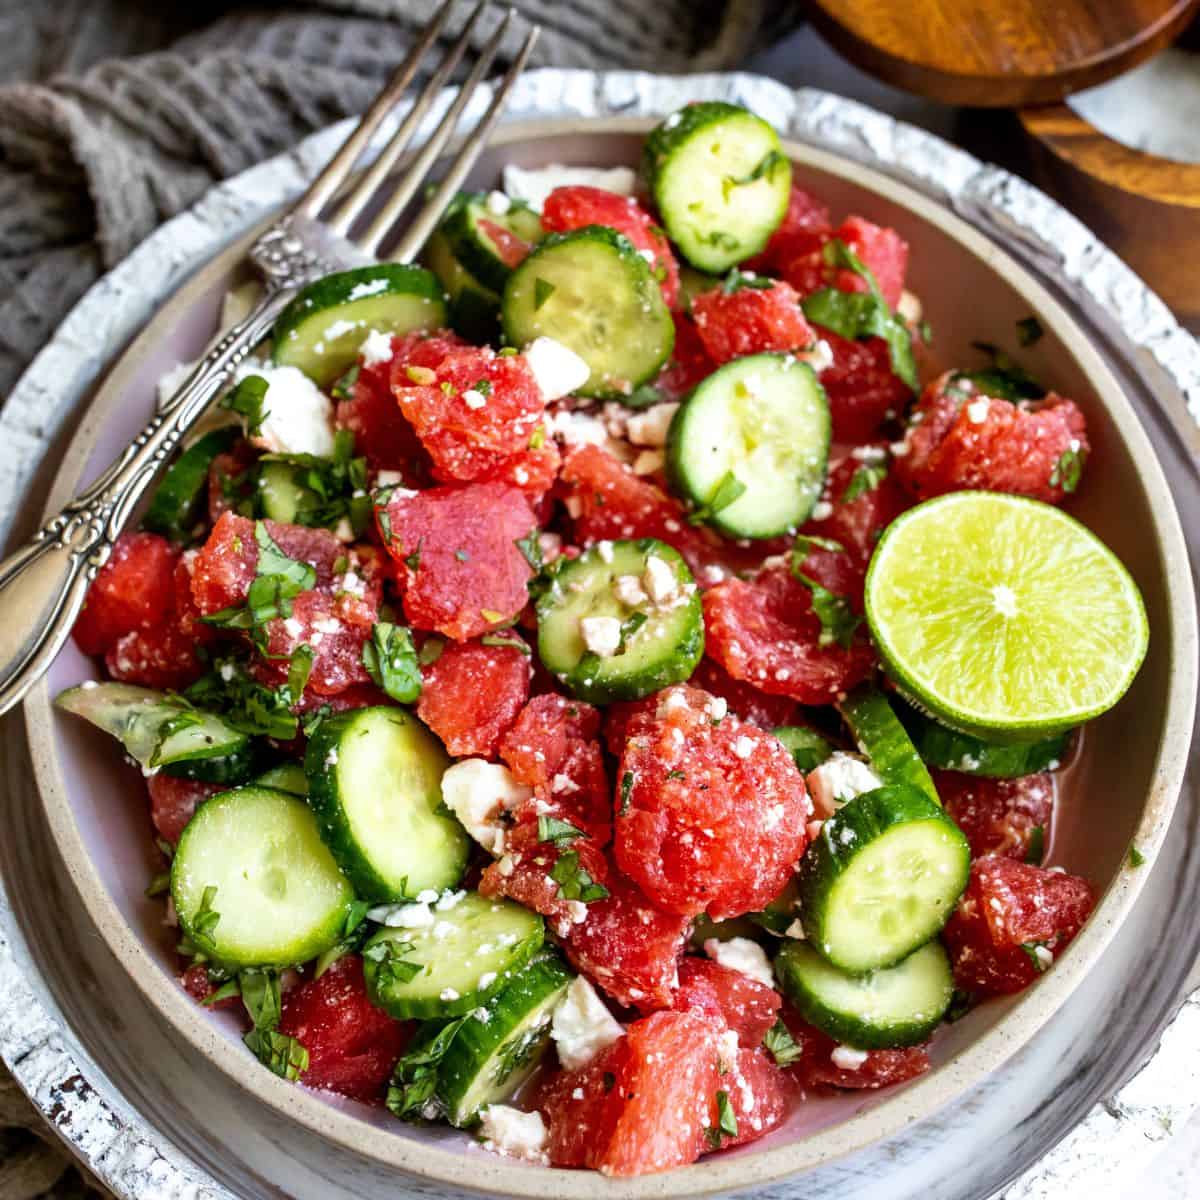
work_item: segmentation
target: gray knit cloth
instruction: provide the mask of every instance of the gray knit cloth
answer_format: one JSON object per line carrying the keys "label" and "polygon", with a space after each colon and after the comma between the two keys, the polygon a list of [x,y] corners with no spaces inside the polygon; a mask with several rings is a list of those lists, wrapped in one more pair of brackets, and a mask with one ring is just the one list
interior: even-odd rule
{"label": "gray knit cloth", "polygon": [[[6,394],[76,299],[163,221],[195,201],[213,182],[284,150],[309,132],[362,110],[440,0],[323,0],[250,9],[218,0],[0,0],[0,397]],[[640,68],[667,73],[731,68],[795,20],[792,0],[512,0],[514,7],[543,26],[533,65]],[[96,1196],[66,1159],[41,1122],[0,1066],[0,1200]],[[474,5],[462,0],[449,26],[452,36]],[[477,32],[482,43],[501,18],[497,9]]]}

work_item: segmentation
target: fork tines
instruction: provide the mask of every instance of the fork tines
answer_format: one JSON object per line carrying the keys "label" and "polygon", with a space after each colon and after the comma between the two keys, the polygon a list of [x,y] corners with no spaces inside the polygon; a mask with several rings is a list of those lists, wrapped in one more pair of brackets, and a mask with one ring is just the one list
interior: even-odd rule
{"label": "fork tines", "polygon": [[[498,23],[437,126],[398,181],[389,181],[390,174],[410,146],[429,109],[454,72],[491,7],[487,0],[477,4],[382,151],[349,192],[330,206],[374,135],[416,77],[447,23],[454,2],[446,0],[436,12],[402,64],[377,96],[353,132],[292,211],[323,222],[333,233],[352,239],[367,254],[375,255],[415,195],[457,128],[513,25],[516,13],[510,8]],[[388,258],[404,263],[412,260],[433,230],[480,153],[530,55],[540,30],[532,25],[503,79],[496,87],[487,110],[471,132],[436,190],[408,227]],[[355,236],[354,227],[373,200],[382,197],[383,202],[363,232]]]}

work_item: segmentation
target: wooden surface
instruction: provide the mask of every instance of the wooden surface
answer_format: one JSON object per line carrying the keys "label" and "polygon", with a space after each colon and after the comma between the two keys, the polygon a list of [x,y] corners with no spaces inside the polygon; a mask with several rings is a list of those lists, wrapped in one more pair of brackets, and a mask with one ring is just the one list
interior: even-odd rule
{"label": "wooden surface", "polygon": [[811,17],[826,36],[853,63],[893,85],[946,103],[989,107],[1048,103],[1122,73],[1173,41],[1200,6],[1200,0],[808,0]]}
{"label": "wooden surface", "polygon": [[1089,224],[1102,239],[1144,277],[1190,329],[1200,330],[1200,276],[1195,267],[1200,258],[1200,164],[1177,162],[1125,146],[1102,133],[1065,103],[1021,110],[1019,119],[1034,143],[1036,180],[1076,212],[1086,213]]}

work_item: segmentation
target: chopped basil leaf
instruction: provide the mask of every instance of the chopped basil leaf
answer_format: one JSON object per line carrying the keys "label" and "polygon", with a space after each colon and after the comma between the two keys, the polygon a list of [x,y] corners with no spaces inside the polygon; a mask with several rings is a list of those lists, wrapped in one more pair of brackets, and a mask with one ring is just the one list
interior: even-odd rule
{"label": "chopped basil leaf", "polygon": [[524,537],[515,540],[515,544],[533,572],[537,573],[542,570],[544,563],[539,532],[536,528]]}
{"label": "chopped basil leaf", "polygon": [[849,649],[862,618],[854,613],[846,598],[834,593],[793,566],[792,574],[809,588],[812,594],[812,607],[822,626],[818,645],[827,646],[835,643]]}
{"label": "chopped basil leaf", "polygon": [[841,503],[850,503],[866,493],[878,487],[888,473],[887,463],[864,463],[856,469],[841,498]]}
{"label": "chopped basil leaf", "polygon": [[944,1018],[947,1023],[954,1023],[966,1015],[974,1005],[974,997],[969,993],[955,988]]}
{"label": "chopped basil leaf", "polygon": [[[770,150],[748,174],[742,177],[725,176],[722,181],[723,199],[728,202],[734,188],[747,185],[772,176],[778,168],[786,165],[790,172],[790,165],[786,157],[778,150]],[[731,239],[735,244],[729,248],[736,246],[736,239]]]}
{"label": "chopped basil leaf", "polygon": [[1031,830],[1028,847],[1025,856],[1024,861],[1029,864],[1040,865],[1044,857],[1045,843],[1045,827],[1039,824]]}
{"label": "chopped basil leaf", "polygon": [[240,980],[236,977],[226,981],[202,999],[200,1003],[206,1007],[211,1007],[226,1000],[240,996],[241,992]]}
{"label": "chopped basil leaf", "polygon": [[286,688],[290,701],[294,704],[300,701],[312,669],[314,653],[310,645],[302,644],[290,655]]}
{"label": "chopped basil leaf", "polygon": [[752,272],[743,272],[735,267],[729,273],[721,284],[721,289],[724,294],[730,295],[746,289],[757,290],[769,290],[774,286],[775,280],[769,277],[759,276]]}
{"label": "chopped basil leaf", "polygon": [[1035,942],[1022,943],[1020,947],[1029,959],[1038,975],[1047,970],[1051,963],[1043,960],[1037,951],[1046,947],[1047,943],[1043,941],[1033,941]]}
{"label": "chopped basil leaf", "polygon": [[243,1003],[255,1029],[267,1030],[276,1029],[281,1016],[281,999],[279,977],[275,971],[267,969],[247,969],[239,973],[240,991]]}
{"label": "chopped basil leaf", "polygon": [[1022,399],[1037,399],[1046,395],[1046,389],[1000,347],[988,342],[972,342],[974,348],[988,355],[991,360],[989,367],[974,372],[957,372],[954,378],[964,378],[971,382],[978,391],[990,397],[1015,402]]}
{"label": "chopped basil leaf", "polygon": [[607,888],[595,882],[588,872],[580,865],[578,851],[572,850],[560,854],[549,875],[558,885],[559,895],[565,899],[582,901],[586,903],[605,898],[610,894]]}
{"label": "chopped basil leaf", "polygon": [[804,561],[810,552],[815,549],[830,552],[845,553],[845,548],[841,543],[833,539],[810,535],[798,534],[794,539],[791,553],[793,569],[800,569]]}
{"label": "chopped basil leaf", "polygon": [[508,636],[501,634],[490,634],[483,636],[480,640],[481,644],[486,646],[505,647],[513,649],[530,658],[532,654],[530,647],[517,636]]}
{"label": "chopped basil leaf", "polygon": [[143,894],[148,898],[153,898],[163,894],[169,891],[171,876],[170,870],[156,875],[151,879]]}
{"label": "chopped basil leaf", "polygon": [[395,700],[405,704],[414,702],[421,695],[422,679],[419,662],[410,631],[407,627],[386,622],[376,622],[373,627],[371,637],[362,647],[362,662],[373,682]]}
{"label": "chopped basil leaf", "polygon": [[236,413],[242,417],[247,435],[252,437],[259,432],[264,421],[269,414],[263,406],[268,390],[268,381],[260,375],[247,375],[236,384],[233,389],[222,398],[218,407]]}
{"label": "chopped basil leaf", "polygon": [[635,611],[620,626],[618,647],[616,653],[620,654],[625,652],[629,640],[645,625],[648,619],[647,614],[641,611]]}
{"label": "chopped basil leaf", "polygon": [[361,364],[355,363],[332,385],[331,394],[335,400],[349,400],[353,398],[353,391],[361,370]]}
{"label": "chopped basil leaf", "polygon": [[[433,1120],[441,1113],[441,1107],[435,1096],[438,1068],[455,1037],[468,1017],[464,1016],[444,1024],[431,1038],[416,1037],[417,1044],[401,1057],[395,1066],[386,1097],[386,1106],[396,1116],[405,1121]],[[424,1025],[422,1032],[433,1027]]]}
{"label": "chopped basil leaf", "polygon": [[407,567],[415,573],[420,567],[423,539],[419,539],[416,549],[404,558],[404,562]]}
{"label": "chopped basil leaf", "polygon": [[558,844],[572,841],[584,835],[582,830],[568,822],[552,816],[538,815],[538,841]]}
{"label": "chopped basil leaf", "polygon": [[214,885],[207,885],[203,891],[200,905],[191,920],[191,939],[209,951],[213,946],[212,933],[220,921],[220,913],[212,907],[219,889]]}
{"label": "chopped basil leaf", "polygon": [[1137,868],[1143,866],[1146,861],[1145,857],[1136,846],[1131,846],[1129,853],[1129,862],[1132,867]]}
{"label": "chopped basil leaf", "polygon": [[274,1031],[254,1029],[245,1035],[244,1042],[254,1055],[275,1074],[292,1081],[296,1080],[309,1068],[309,1055],[307,1049],[297,1039]]}
{"label": "chopped basil leaf", "polygon": [[536,277],[534,283],[534,307],[535,311],[541,308],[549,298],[553,295],[556,290],[555,285],[540,277]]}
{"label": "chopped basil leaf", "polygon": [[290,711],[293,700],[291,685],[294,668],[299,681],[299,662],[289,662],[289,684],[271,690],[250,677],[240,659],[231,656],[214,660],[211,670],[188,688],[184,694],[187,701],[206,711],[218,713],[227,724],[240,731],[251,735],[272,737],[287,741],[295,736],[298,728],[297,716]]}
{"label": "chopped basil leaf", "polygon": [[729,1136],[738,1136],[738,1125],[736,1117],[729,1100],[728,1094],[723,1090],[719,1090],[716,1095],[718,1108],[719,1126],[720,1131]]}
{"label": "chopped basil leaf", "polygon": [[362,957],[376,964],[376,987],[381,990],[397,985],[411,982],[423,969],[420,963],[405,960],[403,956],[415,949],[412,942],[400,939],[384,938],[363,950]]}
{"label": "chopped basil leaf", "polygon": [[747,491],[747,485],[737,479],[732,470],[728,470],[718,481],[706,503],[691,513],[688,519],[691,524],[699,524],[731,505]]}
{"label": "chopped basil leaf", "polygon": [[1081,448],[1073,445],[1061,454],[1051,473],[1050,486],[1061,487],[1064,492],[1070,494],[1076,490],[1081,479],[1085,456]]}
{"label": "chopped basil leaf", "polygon": [[803,1053],[786,1026],[780,1018],[764,1036],[762,1045],[772,1054],[777,1065],[782,1068],[799,1060]]}
{"label": "chopped basil leaf", "polygon": [[626,771],[622,776],[620,787],[620,801],[619,814],[623,815],[627,814],[630,808],[632,790],[634,782],[634,776],[632,772]]}

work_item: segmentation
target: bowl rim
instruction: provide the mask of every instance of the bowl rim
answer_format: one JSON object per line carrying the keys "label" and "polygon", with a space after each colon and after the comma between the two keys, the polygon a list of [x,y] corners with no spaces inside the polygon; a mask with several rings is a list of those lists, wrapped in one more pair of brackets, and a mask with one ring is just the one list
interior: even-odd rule
{"label": "bowl rim", "polygon": [[[233,1083],[281,1116],[346,1150],[421,1178],[492,1195],[589,1200],[599,1191],[621,1200],[694,1196],[769,1183],[865,1148],[944,1106],[997,1068],[1043,1027],[1103,952],[1137,897],[1149,872],[1122,868],[1103,894],[1090,921],[1050,972],[986,1032],[928,1075],[839,1122],[785,1145],[714,1158],[657,1175],[615,1180],[587,1171],[532,1167],[502,1158],[427,1145],[401,1135],[379,1137],[376,1127],[271,1074],[215,1030],[209,1017],[172,983],[119,911],[91,859],[74,818],[57,749],[48,685],[43,680],[27,697],[24,709],[34,775],[54,841],[90,918],[138,990],[170,1026]],[[1104,405],[1142,478],[1162,559],[1183,584],[1169,589],[1167,717],[1159,738],[1153,780],[1134,838],[1150,861],[1164,836],[1184,778],[1197,685],[1196,614],[1185,542],[1173,497],[1147,435],[1110,369],[1063,305],[1015,258],[947,206],[874,167],[800,141],[781,139],[791,161],[832,175],[899,204],[946,234],[966,252],[1003,276],[1062,341]],[[217,252],[163,303],[108,370],[79,423],[53,480],[47,513],[69,498],[79,481],[101,425],[116,410],[142,352],[205,291],[236,269],[258,227]],[[656,117],[569,117],[516,120],[501,127],[490,141],[494,148],[570,133],[643,134],[656,124]]]}

